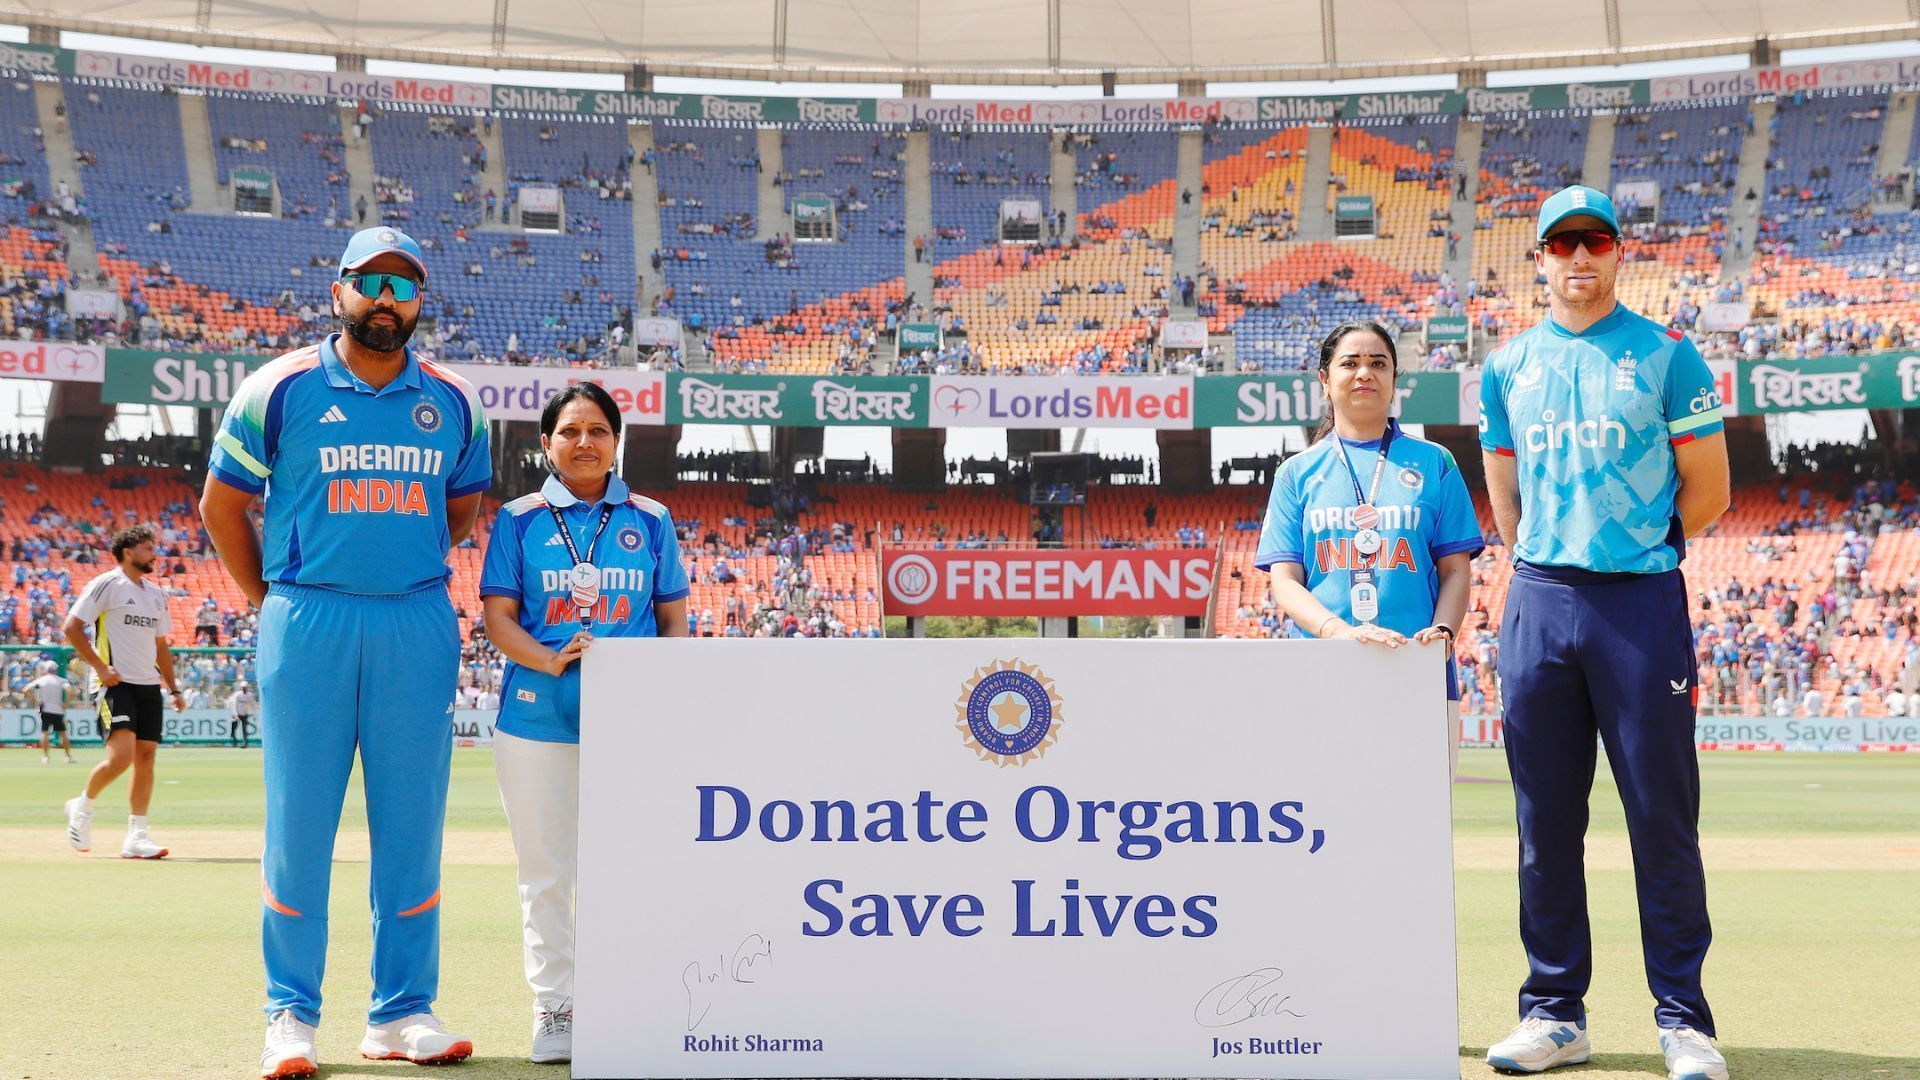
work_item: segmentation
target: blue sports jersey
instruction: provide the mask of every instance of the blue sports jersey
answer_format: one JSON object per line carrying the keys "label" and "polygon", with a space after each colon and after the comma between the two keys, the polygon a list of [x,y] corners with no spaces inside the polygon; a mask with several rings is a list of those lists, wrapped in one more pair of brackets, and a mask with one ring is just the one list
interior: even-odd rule
{"label": "blue sports jersey", "polygon": [[322,343],[285,354],[246,377],[227,407],[211,458],[212,472],[227,485],[252,493],[267,491],[262,569],[267,583],[301,584],[354,594],[399,595],[442,583],[452,575],[445,557],[452,542],[445,512],[448,500],[483,492],[491,482],[491,463],[485,419],[473,389],[463,378],[408,351],[403,372],[378,392],[352,374],[338,354],[336,333]]}
{"label": "blue sports jersey", "polygon": [[[654,605],[687,597],[690,588],[674,526],[666,506],[632,492],[618,476],[610,476],[603,500],[589,504],[578,500],[557,477],[550,477],[539,492],[508,502],[501,510],[490,539],[481,580],[481,596],[506,596],[519,601],[519,625],[540,643],[557,650],[582,628],[566,576],[574,563],[549,507],[558,508],[570,527],[575,551],[585,558],[605,504],[614,509],[590,558],[601,570],[601,597],[591,631],[596,637],[657,637]],[[571,664],[560,678],[507,661],[497,730],[535,741],[578,743],[580,664]]]}
{"label": "blue sports jersey", "polygon": [[1481,388],[1481,444],[1488,452],[1515,457],[1522,514],[1514,555],[1522,562],[1606,573],[1659,573],[1676,569],[1682,554],[1675,499],[1678,483],[1673,447],[1723,430],[1722,404],[1708,367],[1682,331],[1668,329],[1621,306],[1583,333],[1573,334],[1547,318],[1495,351],[1486,362]]}
{"label": "blue sports jersey", "polygon": [[[1380,626],[1409,636],[1431,625],[1439,589],[1437,560],[1455,553],[1476,554],[1486,546],[1466,487],[1451,453],[1438,444],[1407,435],[1396,424],[1378,494],[1382,546],[1375,559]],[[1352,546],[1353,512],[1358,505],[1352,475],[1342,460],[1339,446],[1343,444],[1363,490],[1370,489],[1381,441],[1351,441],[1330,435],[1284,463],[1275,479],[1254,565],[1264,571],[1283,561],[1302,564],[1308,589],[1332,612],[1352,623],[1349,589],[1357,555]]]}

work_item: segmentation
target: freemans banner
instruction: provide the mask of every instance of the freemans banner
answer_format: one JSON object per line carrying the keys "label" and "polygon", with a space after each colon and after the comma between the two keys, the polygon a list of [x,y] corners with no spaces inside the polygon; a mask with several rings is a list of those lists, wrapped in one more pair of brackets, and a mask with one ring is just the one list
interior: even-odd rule
{"label": "freemans banner", "polygon": [[[1378,650],[1343,641],[858,641],[816,651],[753,639],[723,649],[677,640],[603,639],[583,660],[575,1071],[580,1076],[1457,1077],[1459,1064],[1447,754],[1440,648]],[[725,726],[645,722],[709,709],[717,686],[728,688]],[[1383,1034],[1379,963],[1355,962],[1359,947],[1392,965],[1391,1031]],[[1364,723],[1329,721],[1355,715],[1357,687],[1365,687]],[[1250,679],[1286,694],[1248,693]]]}
{"label": "freemans banner", "polygon": [[1083,615],[1118,616],[1205,615],[1218,556],[1216,548],[1141,550],[1112,549],[916,550],[882,547],[883,606],[888,615],[923,616],[988,615],[1056,617]]}
{"label": "freemans banner", "polygon": [[[590,377],[613,392],[630,424],[704,423],[794,426],[977,427],[1040,429],[1092,426],[1170,429],[1316,424],[1324,413],[1317,375],[1079,377],[738,375],[478,364],[449,365],[476,385],[490,418],[536,420],[546,400],[571,382]],[[0,377],[102,381],[105,401],[221,408],[247,373],[267,361],[265,357],[111,349],[67,343],[0,342]],[[1867,408],[1920,408],[1920,354],[1891,353],[1848,357],[1708,362],[1729,415]],[[1396,416],[1410,424],[1478,424],[1478,370],[1406,372],[1396,386]]]}

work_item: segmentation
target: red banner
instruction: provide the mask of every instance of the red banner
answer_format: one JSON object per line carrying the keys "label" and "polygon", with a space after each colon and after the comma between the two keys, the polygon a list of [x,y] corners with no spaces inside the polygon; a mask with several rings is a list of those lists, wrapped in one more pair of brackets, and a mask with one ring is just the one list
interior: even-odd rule
{"label": "red banner", "polygon": [[882,572],[885,612],[890,615],[923,616],[979,615],[1056,617],[1102,615],[1205,615],[1213,585],[1217,551],[1215,547],[1162,550],[1103,549],[969,550],[926,550],[882,549]]}

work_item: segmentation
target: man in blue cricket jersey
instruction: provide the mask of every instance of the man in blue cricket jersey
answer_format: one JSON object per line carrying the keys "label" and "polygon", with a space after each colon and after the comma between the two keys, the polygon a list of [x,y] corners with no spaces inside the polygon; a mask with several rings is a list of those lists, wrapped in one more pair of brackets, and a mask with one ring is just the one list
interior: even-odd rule
{"label": "man in blue cricket jersey", "polygon": [[[268,1026],[262,1077],[305,1077],[317,1071],[313,1031],[320,1018],[332,852],[345,790],[358,749],[372,851],[373,999],[360,1051],[364,1056],[448,1064],[473,1053],[469,1040],[447,1032],[431,1011],[438,984],[440,863],[459,653],[458,626],[447,594],[447,551],[470,533],[492,472],[484,416],[469,383],[406,348],[419,315],[426,268],[415,240],[385,225],[355,233],[341,258],[332,302],[345,332],[275,359],[246,378],[230,402],[217,437],[201,505],[204,523],[229,574],[260,610],[258,673],[262,711],[267,822],[261,881]],[[264,537],[255,535],[247,511],[256,495],[264,502]]]}
{"label": "man in blue cricket jersey", "polygon": [[1488,1063],[1507,1072],[1538,1072],[1591,1058],[1584,1003],[1593,967],[1582,854],[1599,736],[1622,797],[1633,850],[1644,959],[1671,1080],[1727,1080],[1700,974],[1711,937],[1697,830],[1700,786],[1693,734],[1698,688],[1681,563],[1686,539],[1709,527],[1729,506],[1730,483],[1721,407],[1709,370],[1687,337],[1621,307],[1613,289],[1623,242],[1612,202],[1596,189],[1574,186],[1551,195],[1539,210],[1535,262],[1550,292],[1550,316],[1489,356],[1482,384],[1481,436],[1491,508],[1516,564],[1501,630],[1506,749],[1516,798],[1520,845],[1520,931],[1531,969],[1519,995],[1520,1026],[1488,1051]]}

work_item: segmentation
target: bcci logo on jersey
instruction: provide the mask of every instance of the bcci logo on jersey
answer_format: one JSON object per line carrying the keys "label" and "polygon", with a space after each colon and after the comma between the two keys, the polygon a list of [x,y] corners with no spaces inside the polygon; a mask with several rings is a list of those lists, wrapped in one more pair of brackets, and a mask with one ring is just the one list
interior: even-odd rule
{"label": "bcci logo on jersey", "polygon": [[1063,726],[1062,702],[1051,679],[1035,665],[1023,664],[1016,659],[978,668],[964,686],[956,703],[957,723],[964,744],[982,760],[1001,766],[1022,765],[1039,758],[1057,741],[1059,729]]}
{"label": "bcci logo on jersey", "polygon": [[438,430],[442,422],[441,412],[433,403],[423,400],[415,405],[411,413],[411,417],[416,427],[424,433],[431,434]]}

